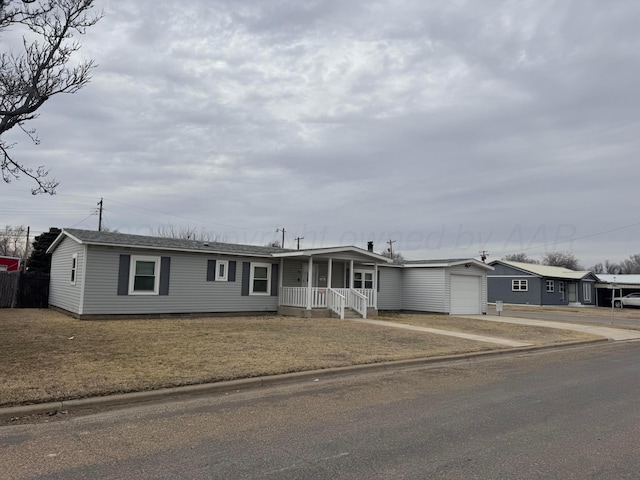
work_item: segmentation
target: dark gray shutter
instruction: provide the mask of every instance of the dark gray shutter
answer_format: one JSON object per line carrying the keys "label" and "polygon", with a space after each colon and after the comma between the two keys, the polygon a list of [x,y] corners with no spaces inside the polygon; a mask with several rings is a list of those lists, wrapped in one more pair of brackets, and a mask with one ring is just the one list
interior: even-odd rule
{"label": "dark gray shutter", "polygon": [[236,261],[229,261],[228,266],[228,281],[231,282],[235,282],[236,280]]}
{"label": "dark gray shutter", "polygon": [[350,269],[348,268],[346,268],[346,282],[345,288],[352,288],[351,281]]}
{"label": "dark gray shutter", "polygon": [[171,258],[169,257],[161,257],[160,276],[159,295],[169,295],[170,264]]}
{"label": "dark gray shutter", "polygon": [[241,296],[248,296],[249,292],[250,272],[251,266],[250,262],[243,262],[242,271],[242,283]]}
{"label": "dark gray shutter", "polygon": [[377,271],[377,279],[376,288],[377,292],[380,292],[380,272],[382,271],[378,270]]}
{"label": "dark gray shutter", "polygon": [[129,287],[130,255],[121,254],[119,260],[118,284],[117,291],[117,295],[128,295]]}
{"label": "dark gray shutter", "polygon": [[206,281],[215,281],[216,273],[216,260],[208,260],[207,263],[207,268]]}
{"label": "dark gray shutter", "polygon": [[278,275],[279,265],[277,264],[273,264],[271,270],[271,293],[270,291],[271,296],[278,296]]}

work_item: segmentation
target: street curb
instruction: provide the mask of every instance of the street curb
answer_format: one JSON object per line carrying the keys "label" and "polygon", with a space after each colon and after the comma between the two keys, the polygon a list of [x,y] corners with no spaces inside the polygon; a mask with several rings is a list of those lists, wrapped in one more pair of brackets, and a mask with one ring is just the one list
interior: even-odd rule
{"label": "street curb", "polygon": [[128,406],[147,402],[167,400],[179,397],[211,394],[282,385],[342,376],[419,367],[443,363],[488,358],[495,356],[524,353],[581,346],[600,343],[609,343],[607,338],[538,346],[530,346],[433,357],[429,357],[315,370],[241,379],[212,383],[191,385],[78,399],[74,399],[37,404],[0,408],[0,423],[29,416],[44,415],[53,416],[60,412],[73,413]]}

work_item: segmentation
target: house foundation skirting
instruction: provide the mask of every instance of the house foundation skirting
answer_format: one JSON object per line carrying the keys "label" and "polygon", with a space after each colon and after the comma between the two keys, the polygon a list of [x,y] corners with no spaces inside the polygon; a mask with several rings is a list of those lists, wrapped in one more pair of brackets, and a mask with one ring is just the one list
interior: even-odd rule
{"label": "house foundation skirting", "polygon": [[72,317],[81,320],[124,320],[147,319],[169,319],[173,318],[177,319],[184,318],[230,317],[263,316],[272,316],[278,312],[272,311],[250,311],[228,312],[196,312],[174,313],[160,313],[138,314],[80,314],[55,306],[49,305],[49,309]]}

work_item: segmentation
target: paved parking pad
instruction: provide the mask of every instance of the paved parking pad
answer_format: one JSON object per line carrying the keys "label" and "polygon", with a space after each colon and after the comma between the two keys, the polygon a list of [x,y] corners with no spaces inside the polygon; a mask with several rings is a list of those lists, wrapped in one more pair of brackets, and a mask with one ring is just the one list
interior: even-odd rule
{"label": "paved parking pad", "polygon": [[502,338],[471,334],[431,328],[377,320],[361,319],[349,319],[349,321],[353,321],[381,326],[390,327],[423,332],[462,338],[470,340],[497,344],[512,347],[522,347],[534,345],[533,344]]}
{"label": "paved parking pad", "polygon": [[615,328],[591,325],[587,325],[553,321],[519,318],[503,316],[470,315],[463,317],[470,319],[524,325],[575,331],[601,336],[613,341],[618,341],[640,339],[640,331]]}

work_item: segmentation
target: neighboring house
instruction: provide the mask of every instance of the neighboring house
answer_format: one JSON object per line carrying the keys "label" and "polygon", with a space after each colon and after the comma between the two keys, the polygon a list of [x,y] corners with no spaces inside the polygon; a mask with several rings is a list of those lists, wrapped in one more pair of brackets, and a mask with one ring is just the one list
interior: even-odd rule
{"label": "neighboring house", "polygon": [[488,263],[495,269],[488,277],[488,302],[493,303],[497,301],[513,304],[549,305],[596,305],[595,286],[597,278],[594,274],[588,271],[576,271],[560,267],[498,260]]}
{"label": "neighboring house", "polygon": [[424,260],[406,261],[400,266],[385,266],[381,268],[380,288],[378,308],[382,310],[396,310],[445,313],[453,315],[470,314],[485,314],[487,310],[487,272],[493,270],[493,268],[475,259],[447,259],[445,260]]}
{"label": "neighboring house", "polygon": [[640,275],[636,274],[596,274],[598,281],[596,284],[596,291],[597,305],[602,306],[611,306],[612,292],[615,288],[615,296],[617,297],[626,295],[630,293],[636,293],[640,292]]}
{"label": "neighboring house", "polygon": [[294,250],[269,247],[163,238],[65,228],[47,251],[52,254],[49,299],[50,306],[81,318],[96,318],[113,316],[221,314],[269,312],[306,317],[335,315],[341,318],[350,310],[363,317],[375,316],[379,310],[426,311],[457,314],[486,313],[487,295],[486,272],[492,268],[474,259],[407,262],[403,265],[390,265],[391,260],[373,252],[372,243],[367,250],[352,246],[330,247]]}
{"label": "neighboring house", "polygon": [[0,272],[7,271],[5,272],[20,271],[21,269],[22,260],[21,258],[5,256],[0,256]]}

